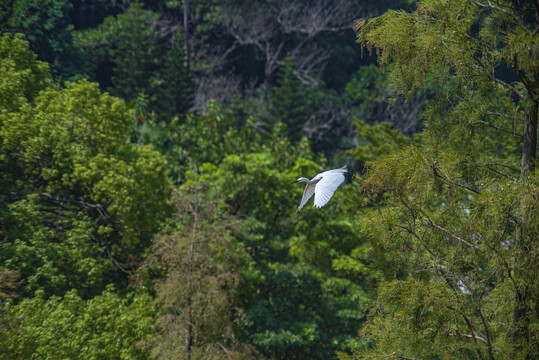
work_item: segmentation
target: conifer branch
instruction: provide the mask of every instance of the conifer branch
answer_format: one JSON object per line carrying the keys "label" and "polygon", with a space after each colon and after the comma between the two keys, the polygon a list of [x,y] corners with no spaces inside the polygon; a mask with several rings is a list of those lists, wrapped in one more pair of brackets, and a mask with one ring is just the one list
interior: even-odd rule
{"label": "conifer branch", "polygon": [[479,1],[470,0],[474,3],[479,7],[488,8],[499,11],[507,15],[512,18],[524,29],[528,31],[528,29],[516,15],[504,9],[499,7],[492,4],[490,0],[487,0],[488,4],[484,4],[477,2]]}
{"label": "conifer branch", "polygon": [[473,334],[450,334],[450,336],[460,336],[473,339],[475,340],[479,340],[485,343],[485,344],[489,344],[488,343],[486,339],[482,337],[472,333]]}
{"label": "conifer branch", "polygon": [[494,360],[493,349],[492,344],[490,338],[490,334],[488,328],[488,326],[483,315],[480,307],[478,305],[477,310],[479,315],[481,319],[483,326],[484,327],[486,336],[485,335],[487,347],[487,352],[490,360]]}
{"label": "conifer branch", "polygon": [[422,210],[420,208],[421,215],[422,213],[425,218],[427,224],[440,230],[446,233],[451,237],[465,244],[470,247],[480,251],[483,252],[483,250],[477,246],[473,244],[453,233],[447,229],[438,224],[431,220],[429,216]]}
{"label": "conifer branch", "polygon": [[505,87],[511,91],[521,99],[525,99],[525,96],[521,93],[514,87],[508,83],[504,81],[493,76],[491,73],[487,72],[486,72],[489,77],[490,78],[497,83]]}
{"label": "conifer branch", "polygon": [[434,227],[446,233],[451,237],[469,246],[470,247],[480,251],[484,251],[477,246],[454,234],[447,229],[435,223],[431,220],[427,218],[427,223],[433,227]]}
{"label": "conifer branch", "polygon": [[481,70],[493,81],[505,87],[511,91],[521,99],[523,99],[527,98],[514,87],[508,83],[502,80],[495,77],[491,72],[486,69],[486,67],[481,60],[475,55],[474,54],[474,58],[479,64],[480,65],[474,64],[474,65],[477,69]]}
{"label": "conifer branch", "polygon": [[420,242],[423,246],[431,255],[434,259],[438,259],[434,253],[427,245],[419,235],[418,236],[415,230],[415,222],[416,218],[413,210],[406,202],[403,198],[399,198],[403,205],[407,208],[410,213],[412,217],[412,221],[409,222],[410,226],[409,228],[402,226],[397,225],[395,226],[400,227],[419,240]]}
{"label": "conifer branch", "polygon": [[433,167],[433,171],[434,175],[443,180],[453,185],[455,185],[461,187],[465,189],[473,192],[477,194],[481,194],[480,193],[479,191],[468,186],[468,185],[455,182],[451,181],[446,174],[445,176],[444,176],[439,173],[437,168],[434,165]]}
{"label": "conifer branch", "polygon": [[[448,308],[456,312],[461,314],[471,334],[462,334],[457,332],[457,334],[448,334],[451,336],[462,336],[466,337],[471,338],[477,343],[477,339],[486,343],[484,336],[480,336],[476,335],[477,330],[475,331],[472,323],[467,316],[465,312],[459,309],[449,306],[448,307]],[[449,286],[454,293],[457,294],[457,292],[453,285],[450,283],[446,277],[446,280]],[[477,352],[480,359],[484,359],[483,358],[479,349],[476,349]]]}
{"label": "conifer branch", "polygon": [[[460,334],[463,336],[472,338],[477,344],[477,340],[483,341],[483,342],[487,343],[484,337],[479,336],[474,332],[474,328],[472,323],[468,318],[464,312],[465,311],[462,311],[462,315],[469,329],[471,334]],[[475,349],[478,354],[480,359],[484,359],[483,358],[479,349]]]}
{"label": "conifer branch", "polygon": [[[485,41],[481,39],[476,38],[468,34],[465,34],[466,37],[471,40],[479,43],[485,47],[489,50],[491,51],[495,49],[489,44]],[[477,49],[476,47],[475,49]]]}
{"label": "conifer branch", "polygon": [[434,253],[426,244],[420,236],[412,229],[400,225],[396,225],[395,223],[394,227],[395,226],[403,229],[420,241],[420,242],[423,246],[431,255],[435,260],[436,258],[436,257]]}
{"label": "conifer branch", "polygon": [[[513,284],[514,287],[516,283],[512,275],[512,269],[508,262],[506,260],[495,247],[491,246],[488,241],[484,241],[483,243],[495,253],[502,262],[506,270],[506,274]],[[494,243],[500,243],[503,237],[507,230],[507,223],[505,223],[504,229],[501,235],[497,241],[497,242]]]}
{"label": "conifer branch", "polygon": [[[519,134],[516,134],[514,131],[502,128],[490,123],[483,121],[479,120],[478,122],[481,124],[488,126],[497,130],[512,134],[513,135],[522,138],[523,136]],[[492,113],[488,113],[489,115],[493,115]]]}
{"label": "conifer branch", "polygon": [[520,169],[518,169],[512,166],[505,164],[494,162],[489,162],[485,163],[479,163],[476,165],[474,166],[498,166],[503,167],[509,169],[518,173],[520,173]]}
{"label": "conifer branch", "polygon": [[486,166],[486,168],[492,171],[510,179],[516,182],[519,181],[514,177],[509,175],[503,172],[493,168],[489,166]]}

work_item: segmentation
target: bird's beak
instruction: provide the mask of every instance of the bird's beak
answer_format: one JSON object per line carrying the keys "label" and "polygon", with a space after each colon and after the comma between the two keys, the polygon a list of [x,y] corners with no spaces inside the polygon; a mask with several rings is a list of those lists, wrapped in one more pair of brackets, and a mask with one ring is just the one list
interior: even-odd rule
{"label": "bird's beak", "polygon": [[291,183],[292,184],[297,183],[299,181],[297,180],[296,180]]}

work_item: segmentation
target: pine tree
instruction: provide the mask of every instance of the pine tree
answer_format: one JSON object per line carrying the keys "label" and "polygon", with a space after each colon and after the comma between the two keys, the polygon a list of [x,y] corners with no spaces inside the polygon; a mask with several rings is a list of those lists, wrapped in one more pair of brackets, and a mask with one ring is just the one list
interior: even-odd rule
{"label": "pine tree", "polygon": [[98,27],[73,32],[75,46],[93,63],[109,66],[113,64],[113,75],[110,80],[106,77],[101,79],[101,85],[106,86],[111,80],[113,87],[110,91],[115,95],[130,101],[136,98],[139,93],[147,89],[151,77],[159,62],[158,45],[162,35],[157,28],[158,14],[144,9],[142,3],[134,1],[126,12],[115,16],[107,17]]}
{"label": "pine tree", "polygon": [[288,132],[288,137],[294,141],[299,140],[303,135],[303,127],[309,116],[312,111],[312,101],[310,89],[299,80],[294,74],[292,60],[288,57],[283,67],[279,72],[277,78],[277,86],[272,89],[269,94],[270,108],[270,113],[272,120],[286,124]]}
{"label": "pine tree", "polygon": [[178,30],[172,41],[172,46],[167,53],[163,68],[156,76],[152,77],[150,82],[151,104],[158,112],[158,116],[165,121],[170,122],[173,116],[186,113],[192,105],[192,99],[194,83],[194,77],[186,58],[184,47],[183,35]]}
{"label": "pine tree", "polygon": [[379,302],[362,334],[373,341],[373,347],[342,358],[413,358],[530,359],[539,357],[538,273],[539,237],[537,173],[535,169],[537,142],[537,112],[539,100],[539,82],[537,20],[539,5],[506,1],[424,0],[418,2],[416,12],[390,11],[377,18],[358,22],[358,42],[370,50],[375,48],[382,66],[393,63],[390,79],[393,88],[410,96],[430,84],[437,90],[436,98],[425,110],[425,129],[411,146],[367,164],[369,171],[365,186],[372,194],[378,209],[373,212],[366,211],[362,222],[372,241],[370,256],[385,274],[379,290]]}

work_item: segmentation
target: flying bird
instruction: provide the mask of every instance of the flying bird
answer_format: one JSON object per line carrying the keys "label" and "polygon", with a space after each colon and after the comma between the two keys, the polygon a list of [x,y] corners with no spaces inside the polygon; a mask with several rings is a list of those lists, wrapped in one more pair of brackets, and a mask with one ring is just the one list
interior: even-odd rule
{"label": "flying bird", "polygon": [[302,208],[312,196],[314,194],[315,195],[314,202],[314,207],[321,208],[330,200],[336,190],[344,181],[347,176],[359,182],[359,179],[351,175],[345,166],[341,168],[329,170],[318,174],[311,180],[302,176],[292,183],[303,182],[307,184],[304,191],[302,199],[297,211],[301,210]]}

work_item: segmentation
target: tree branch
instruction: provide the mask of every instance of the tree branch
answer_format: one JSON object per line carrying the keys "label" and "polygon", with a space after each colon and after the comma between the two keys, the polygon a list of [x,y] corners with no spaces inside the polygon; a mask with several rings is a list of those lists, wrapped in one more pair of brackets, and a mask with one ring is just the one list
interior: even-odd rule
{"label": "tree branch", "polygon": [[[479,123],[493,128],[497,130],[512,134],[513,135],[521,138],[524,136],[515,133],[514,131],[502,128],[499,127],[490,123],[483,121],[480,120]],[[491,115],[491,113],[488,114]]]}
{"label": "tree branch", "polygon": [[[96,209],[99,213],[99,214],[105,218],[110,218],[107,213],[105,205],[98,203],[90,203],[85,201],[69,199],[70,198],[62,198],[54,196],[52,194],[45,192],[38,194],[47,199],[59,202],[65,202],[80,205],[84,208]],[[54,204],[57,205],[59,204]]]}
{"label": "tree branch", "polygon": [[454,182],[450,180],[447,176],[442,176],[442,175],[438,173],[438,167],[437,169],[435,165],[433,165],[433,169],[434,175],[438,177],[451,184],[461,187],[465,189],[473,192],[477,194],[479,194],[481,193],[477,190],[472,188],[467,185],[459,183]]}
{"label": "tree branch", "polygon": [[482,70],[490,79],[499,84],[500,84],[505,87],[511,91],[521,99],[527,98],[514,87],[508,83],[502,80],[497,78],[492,74],[488,71],[480,59],[475,55],[474,54],[474,59],[480,64],[478,65],[474,64],[474,66],[480,70]]}
{"label": "tree branch", "polygon": [[480,336],[476,335],[472,333],[473,334],[450,334],[450,336],[460,336],[473,339],[475,340],[479,340],[485,343],[486,344],[488,344],[488,341],[484,338]]}
{"label": "tree branch", "polygon": [[528,29],[521,20],[520,18],[519,18],[514,14],[504,9],[499,7],[492,4],[490,0],[487,0],[488,4],[484,4],[477,2],[479,1],[469,0],[478,6],[485,8],[488,8],[499,11],[507,15],[512,18],[524,29],[528,31],[530,31]]}
{"label": "tree branch", "polygon": [[69,143],[75,142],[81,138],[83,137],[95,135],[96,132],[94,131],[83,134],[70,139],[68,142]]}
{"label": "tree branch", "polygon": [[491,166],[486,166],[486,168],[492,171],[508,178],[516,182],[519,181],[516,178],[505,173],[496,169],[489,167]]}
{"label": "tree branch", "polygon": [[448,230],[441,226],[435,223],[427,217],[427,223],[431,226],[436,228],[446,233],[451,237],[467,245],[467,246],[483,252],[483,250],[477,246],[454,234]]}
{"label": "tree branch", "polygon": [[492,344],[490,338],[489,330],[481,310],[479,306],[478,307],[478,312],[484,327],[486,336],[487,346],[487,350],[489,357],[490,360],[494,360],[494,356],[492,350]]}
{"label": "tree branch", "polygon": [[487,163],[480,163],[469,165],[467,166],[469,167],[473,167],[494,166],[498,166],[506,168],[515,172],[520,173],[520,170],[512,166],[505,164],[494,162],[489,162]]}

